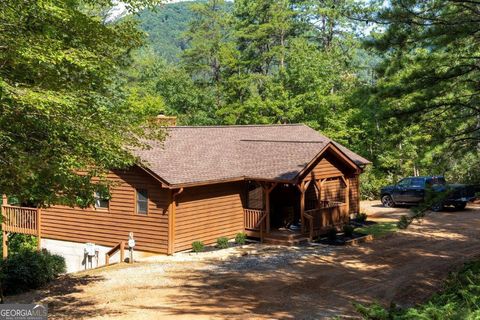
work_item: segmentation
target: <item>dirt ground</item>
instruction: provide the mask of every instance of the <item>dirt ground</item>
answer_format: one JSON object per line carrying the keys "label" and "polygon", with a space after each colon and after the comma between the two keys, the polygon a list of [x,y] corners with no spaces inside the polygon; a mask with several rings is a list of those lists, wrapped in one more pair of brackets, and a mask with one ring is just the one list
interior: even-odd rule
{"label": "dirt ground", "polygon": [[[358,318],[351,303],[378,301],[387,305],[393,302],[402,306],[407,306],[424,300],[440,288],[449,271],[459,268],[463,262],[480,255],[480,207],[469,207],[464,211],[449,211],[429,214],[421,223],[415,223],[406,231],[400,231],[358,246],[336,247],[322,245],[302,247],[281,247],[253,244],[242,247],[201,254],[181,254],[170,257],[153,257],[133,265],[124,264],[63,277],[45,289],[7,298],[7,302],[29,303],[33,302],[48,303],[51,319],[74,318],[101,319],[106,318],[131,319],[322,319],[338,316],[342,318]],[[363,202],[362,207],[372,221],[393,221],[407,212],[407,208],[385,209],[377,202]]]}

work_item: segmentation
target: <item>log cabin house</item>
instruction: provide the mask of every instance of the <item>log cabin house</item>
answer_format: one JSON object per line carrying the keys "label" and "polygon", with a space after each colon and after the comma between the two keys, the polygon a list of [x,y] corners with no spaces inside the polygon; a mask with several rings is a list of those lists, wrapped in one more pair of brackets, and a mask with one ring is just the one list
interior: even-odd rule
{"label": "log cabin house", "polygon": [[329,228],[339,227],[359,210],[359,175],[369,161],[304,125],[244,125],[240,126],[173,126],[167,128],[168,136],[164,142],[150,141],[150,149],[134,151],[144,164],[125,170],[112,170],[108,177],[113,181],[109,199],[98,198],[94,207],[84,209],[61,206],[54,206],[43,209],[21,208],[3,204],[3,232],[17,232],[39,236],[41,247],[66,256],[69,270],[74,271],[86,267],[85,243],[95,243],[103,255],[112,249],[123,247],[132,231],[136,241],[135,252],[170,254],[191,248],[192,242],[197,240],[209,244],[215,243],[216,239],[223,236],[230,238],[241,232],[269,243],[290,244],[314,238]]}

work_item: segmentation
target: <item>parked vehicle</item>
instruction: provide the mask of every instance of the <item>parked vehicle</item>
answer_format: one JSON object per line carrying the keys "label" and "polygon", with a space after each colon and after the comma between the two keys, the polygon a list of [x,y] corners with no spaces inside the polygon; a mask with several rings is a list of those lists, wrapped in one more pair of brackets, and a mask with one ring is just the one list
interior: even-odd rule
{"label": "parked vehicle", "polygon": [[435,193],[445,193],[445,198],[432,205],[432,210],[437,211],[442,210],[444,206],[453,206],[458,210],[464,209],[468,202],[475,199],[475,187],[458,184],[447,184],[444,176],[421,176],[419,177],[408,177],[401,180],[395,185],[387,186],[381,189],[381,198],[382,204],[386,207],[393,207],[399,204],[415,205],[424,201],[428,189]]}

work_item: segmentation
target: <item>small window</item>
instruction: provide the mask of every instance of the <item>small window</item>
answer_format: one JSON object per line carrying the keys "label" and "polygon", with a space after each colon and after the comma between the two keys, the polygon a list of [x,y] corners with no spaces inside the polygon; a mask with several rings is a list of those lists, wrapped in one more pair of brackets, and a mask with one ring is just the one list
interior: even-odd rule
{"label": "small window", "polygon": [[136,193],[137,211],[138,214],[147,214],[148,210],[148,194],[147,190],[143,189],[137,189]]}
{"label": "small window", "polygon": [[107,197],[100,192],[96,191],[94,195],[95,204],[95,208],[98,209],[108,209],[109,207],[109,201],[108,197]]}

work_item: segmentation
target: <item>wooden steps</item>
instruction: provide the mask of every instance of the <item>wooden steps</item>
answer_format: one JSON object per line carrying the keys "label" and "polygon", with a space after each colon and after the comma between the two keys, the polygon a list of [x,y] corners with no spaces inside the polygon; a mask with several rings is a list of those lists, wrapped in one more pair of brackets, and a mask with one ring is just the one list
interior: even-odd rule
{"label": "wooden steps", "polygon": [[291,246],[303,244],[308,242],[308,235],[299,233],[300,232],[285,231],[274,231],[265,235],[263,243],[270,244]]}

